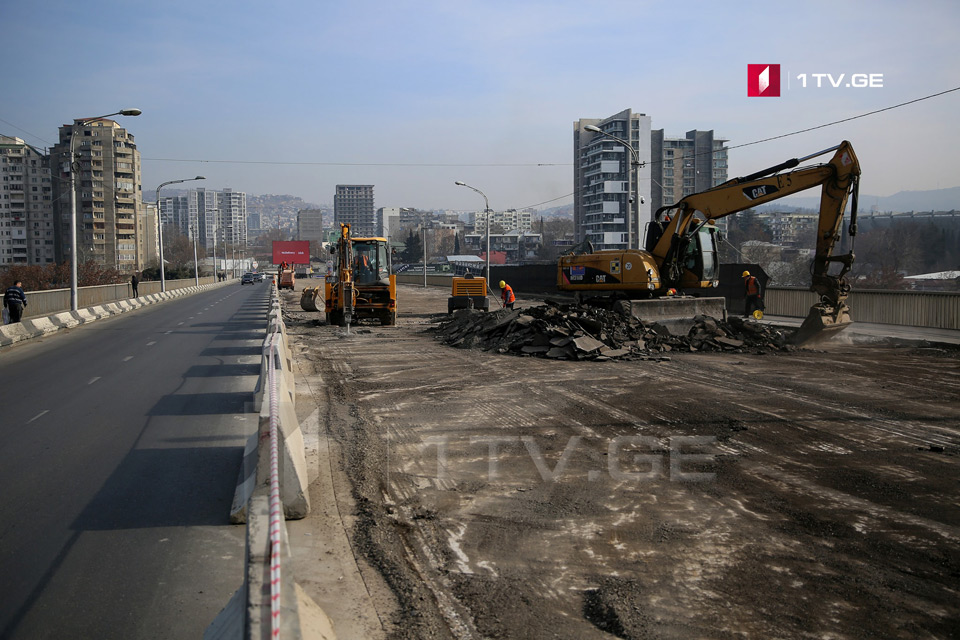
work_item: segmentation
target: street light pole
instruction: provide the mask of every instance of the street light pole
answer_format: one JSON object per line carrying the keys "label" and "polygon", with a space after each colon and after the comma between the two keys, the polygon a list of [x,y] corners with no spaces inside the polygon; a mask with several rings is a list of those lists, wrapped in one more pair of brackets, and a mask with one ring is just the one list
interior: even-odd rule
{"label": "street light pole", "polygon": [[[627,249],[634,248],[633,243],[633,231],[634,221],[633,208],[630,202],[630,194],[634,194],[633,200],[637,207],[638,217],[639,218],[639,207],[640,203],[639,186],[639,176],[635,181],[633,175],[635,170],[641,167],[645,164],[640,161],[638,153],[630,143],[619,137],[603,131],[598,127],[594,125],[585,125],[584,129],[601,135],[609,138],[619,143],[624,146],[630,151],[631,157],[630,164],[627,169],[628,184],[627,217],[627,230],[628,236]],[[637,220],[638,236],[639,236],[639,219]],[[637,243],[639,246],[639,237]]]}
{"label": "street light pole", "polygon": [[[161,188],[168,185],[198,180],[205,180],[204,176],[196,176],[195,178],[175,180],[162,183],[157,187],[156,192],[157,215],[158,235],[160,270],[161,292],[165,292],[165,270],[163,252],[162,217],[161,213],[160,192]],[[194,256],[196,261],[196,233],[194,236]],[[195,274],[196,272],[196,262],[195,264]]]}
{"label": "street light pole", "polygon": [[75,149],[75,141],[77,128],[100,119],[116,115],[133,116],[138,116],[143,112],[139,109],[124,109],[117,112],[98,117],[79,120],[75,120],[71,128],[69,144],[69,154],[71,215],[69,220],[71,256],[70,302],[72,311],[78,311],[78,264],[77,253],[78,249],[77,234],[76,188]]}
{"label": "street light pole", "polygon": [[484,198],[485,204],[486,236],[486,280],[489,288],[490,274],[490,216],[491,212],[487,196],[480,190],[461,181],[456,181],[454,185],[466,187],[478,193]]}

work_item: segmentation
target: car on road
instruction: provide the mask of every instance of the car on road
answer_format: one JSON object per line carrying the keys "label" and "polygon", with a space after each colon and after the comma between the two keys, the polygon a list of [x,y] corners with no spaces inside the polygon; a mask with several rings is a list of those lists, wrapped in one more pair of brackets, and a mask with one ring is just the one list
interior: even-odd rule
{"label": "car on road", "polygon": [[241,285],[247,284],[247,283],[251,284],[255,284],[255,278],[253,273],[244,273],[241,279]]}
{"label": "car on road", "polygon": [[254,280],[254,281],[259,283],[264,281],[264,274],[260,272],[255,272],[254,274],[253,272]]}

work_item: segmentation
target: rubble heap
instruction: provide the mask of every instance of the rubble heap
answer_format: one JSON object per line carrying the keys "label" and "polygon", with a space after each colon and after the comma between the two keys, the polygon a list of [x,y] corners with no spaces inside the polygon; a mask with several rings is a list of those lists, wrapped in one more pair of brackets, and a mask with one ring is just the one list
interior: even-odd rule
{"label": "rubble heap", "polygon": [[454,347],[571,360],[596,360],[623,359],[668,360],[667,352],[714,352],[765,353],[791,350],[786,334],[769,326],[735,317],[726,322],[702,315],[695,318],[693,326],[686,336],[673,335],[661,324],[644,322],[622,312],[584,305],[550,303],[518,310],[501,310],[487,313],[468,309],[457,310],[450,319],[444,321],[435,329],[438,339]]}

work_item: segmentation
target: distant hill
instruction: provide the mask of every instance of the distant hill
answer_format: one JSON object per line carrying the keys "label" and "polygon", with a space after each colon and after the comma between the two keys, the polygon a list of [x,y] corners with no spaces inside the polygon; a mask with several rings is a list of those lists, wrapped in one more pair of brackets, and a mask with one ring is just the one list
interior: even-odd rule
{"label": "distant hill", "polygon": [[[960,186],[942,189],[921,191],[902,191],[887,197],[883,197],[861,194],[859,198],[859,207],[860,211],[868,212],[875,209],[880,212],[943,211],[960,210]],[[792,208],[815,209],[819,207],[819,196],[803,196],[801,197],[789,197],[777,202],[758,207],[759,211],[778,210],[791,210]]]}

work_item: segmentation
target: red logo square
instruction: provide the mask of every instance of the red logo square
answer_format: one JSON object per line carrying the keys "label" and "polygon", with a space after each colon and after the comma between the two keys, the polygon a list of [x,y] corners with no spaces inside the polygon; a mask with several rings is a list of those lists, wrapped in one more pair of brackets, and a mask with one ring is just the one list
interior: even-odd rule
{"label": "red logo square", "polygon": [[780,97],[780,64],[747,64],[747,93],[748,97]]}

